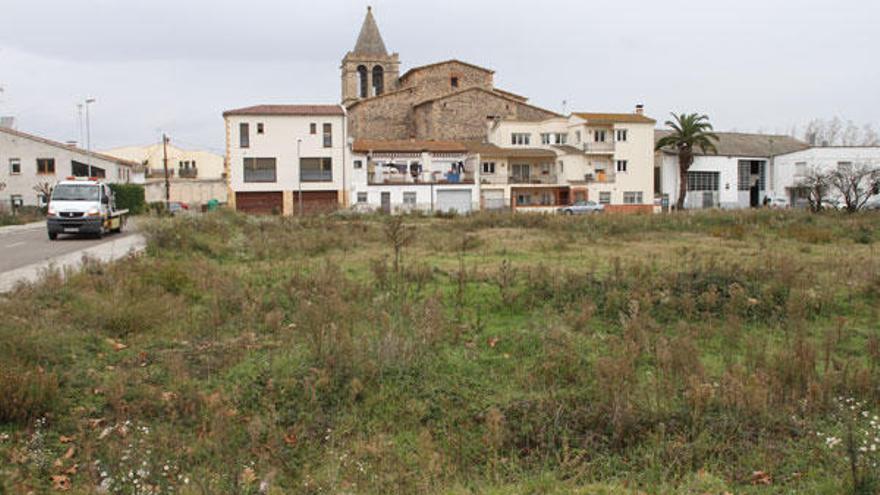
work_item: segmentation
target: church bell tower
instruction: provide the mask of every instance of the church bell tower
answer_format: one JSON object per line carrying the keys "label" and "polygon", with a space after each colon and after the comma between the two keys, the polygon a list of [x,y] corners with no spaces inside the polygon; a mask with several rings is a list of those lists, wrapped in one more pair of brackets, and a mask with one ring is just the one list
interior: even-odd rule
{"label": "church bell tower", "polygon": [[399,76],[399,57],[397,53],[389,54],[387,50],[372,12],[369,6],[354,49],[346,54],[342,61],[342,104],[347,106],[362,99],[380,95],[387,92],[397,89]]}

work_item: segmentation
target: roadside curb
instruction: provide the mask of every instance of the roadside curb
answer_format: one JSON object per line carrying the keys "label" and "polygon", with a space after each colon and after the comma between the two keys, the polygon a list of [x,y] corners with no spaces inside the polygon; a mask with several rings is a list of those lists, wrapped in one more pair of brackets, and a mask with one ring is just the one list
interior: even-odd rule
{"label": "roadside curb", "polygon": [[71,253],[58,256],[36,263],[2,273],[0,273],[0,294],[8,292],[20,282],[35,282],[49,269],[58,269],[63,275],[66,271],[79,269],[85,259],[107,262],[122,258],[132,253],[136,253],[144,250],[146,245],[145,238],[139,234],[126,237]]}
{"label": "roadside curb", "polygon": [[33,230],[39,228],[45,228],[46,222],[44,221],[35,222],[19,225],[12,225],[0,227],[0,235],[30,230]]}

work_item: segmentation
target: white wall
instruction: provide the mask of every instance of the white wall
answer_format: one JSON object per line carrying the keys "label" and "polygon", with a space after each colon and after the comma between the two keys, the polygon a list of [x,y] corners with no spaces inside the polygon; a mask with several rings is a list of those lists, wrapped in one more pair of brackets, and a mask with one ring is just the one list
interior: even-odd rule
{"label": "white wall", "polygon": [[775,175],[774,194],[778,197],[789,198],[789,193],[788,189],[795,186],[799,179],[797,175],[797,164],[801,163],[805,164],[807,169],[815,167],[825,172],[835,170],[839,162],[850,162],[856,165],[862,164],[880,168],[880,147],[816,147],[775,157]]}
{"label": "white wall", "polygon": [[[173,171],[173,176],[177,176],[177,171],[179,167],[179,163],[185,161],[194,163],[198,171],[197,179],[222,179],[224,168],[224,160],[223,156],[210,152],[198,150],[188,150],[169,144],[167,150],[169,170]],[[146,146],[134,146],[115,148],[103,152],[106,154],[142,164],[146,162],[148,167],[155,170],[163,170],[163,144],[153,144]]]}
{"label": "white wall", "polygon": [[[332,182],[302,182],[302,191],[313,191],[344,190],[343,173],[351,170],[344,163],[345,136],[343,131],[346,119],[342,116],[227,116],[226,120],[229,158],[229,183],[232,191],[297,191],[300,185],[299,178],[299,158],[319,158],[328,157],[332,159]],[[243,158],[276,158],[276,182],[243,182]],[[240,123],[249,123],[250,147],[240,148],[239,133]],[[332,148],[323,148],[323,126],[326,122],[332,124]],[[264,124],[264,134],[257,134],[257,123]],[[317,130],[314,135],[310,134],[310,123],[315,123]],[[297,139],[301,139],[300,153],[298,156]]]}
{"label": "white wall", "polygon": [[[0,193],[0,208],[9,208],[12,195],[20,195],[27,206],[38,206],[38,195],[33,189],[37,184],[46,182],[53,186],[60,180],[72,175],[72,161],[88,164],[104,169],[106,174],[105,181],[110,183],[117,182],[128,182],[131,168],[126,165],[95,156],[89,158],[85,151],[72,147],[51,145],[40,141],[0,131],[0,183],[5,183],[6,187]],[[55,174],[37,174],[37,158],[50,158],[55,160]],[[21,170],[20,174],[11,174],[10,159],[19,159]]]}

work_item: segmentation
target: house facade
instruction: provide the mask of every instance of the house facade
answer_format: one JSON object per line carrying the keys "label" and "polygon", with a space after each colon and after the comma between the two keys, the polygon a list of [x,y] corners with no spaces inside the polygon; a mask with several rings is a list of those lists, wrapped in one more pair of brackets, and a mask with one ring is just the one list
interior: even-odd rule
{"label": "house facade", "polygon": [[[799,185],[801,181],[807,173],[814,169],[825,173],[857,166],[864,166],[880,170],[880,146],[818,146],[775,156],[775,163],[778,180],[774,194],[778,197],[787,199],[790,205],[797,206],[805,205],[809,200],[809,191]],[[828,196],[835,197],[832,191]]]}
{"label": "house facade", "polygon": [[[704,153],[697,148],[695,159],[688,172],[685,209],[719,208],[730,209],[760,207],[766,198],[777,198],[790,184],[789,174],[776,162],[778,155],[807,150],[809,145],[789,136],[722,132],[716,132],[719,139],[716,145],[717,153]],[[677,152],[672,149],[663,149],[655,153],[656,193],[663,198],[664,204],[673,205],[678,201],[680,178]],[[669,131],[657,131],[655,135],[656,141],[667,135]]]}
{"label": "house facade", "polygon": [[488,145],[478,146],[481,175],[481,193],[483,205],[488,208],[507,205],[516,210],[546,211],[581,200],[591,200],[606,205],[607,211],[653,212],[653,137],[655,121],[644,115],[640,105],[634,113],[574,113],[567,117],[557,117],[537,122],[498,119],[488,124]]}
{"label": "house facade", "polygon": [[104,154],[141,164],[140,173],[133,177],[133,182],[142,183],[151,178],[164,178],[165,174],[164,165],[164,160],[167,155],[169,174],[170,178],[217,180],[222,179],[224,171],[224,156],[202,150],[189,150],[170,144],[165,145],[163,150],[163,143],[156,143],[152,145],[119,147],[103,151]]}
{"label": "house facade", "polygon": [[286,215],[333,210],[349,203],[344,185],[348,183],[346,162],[350,160],[347,151],[346,111],[341,105],[258,105],[224,112],[227,151],[226,174],[229,191],[229,204],[237,210],[256,213],[278,213]]}
{"label": "house facade", "polygon": [[0,127],[0,182],[3,186],[0,190],[0,208],[7,209],[13,206],[45,206],[47,202],[44,192],[51,188],[59,181],[71,176],[84,177],[98,177],[107,182],[113,183],[117,182],[126,183],[130,181],[132,169],[139,164],[100,153],[93,152],[7,127]]}
{"label": "house facade", "polygon": [[477,159],[463,144],[451,141],[381,140],[357,140],[353,142],[350,181],[350,198],[360,207],[384,213],[418,211],[467,213],[479,209],[479,185]]}

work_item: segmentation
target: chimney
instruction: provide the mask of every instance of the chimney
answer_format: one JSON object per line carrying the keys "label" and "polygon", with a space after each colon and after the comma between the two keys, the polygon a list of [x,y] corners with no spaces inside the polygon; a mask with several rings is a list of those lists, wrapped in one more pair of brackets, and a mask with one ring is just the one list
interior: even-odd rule
{"label": "chimney", "polygon": [[642,104],[637,104],[635,108],[635,114],[639,115],[643,115],[644,113],[644,105]]}
{"label": "chimney", "polygon": [[15,117],[9,116],[2,116],[4,117],[0,117],[0,127],[4,128],[13,129],[15,128]]}
{"label": "chimney", "polygon": [[73,140],[69,140],[65,142],[66,147],[67,146],[73,148],[77,147],[78,143],[77,141]]}

